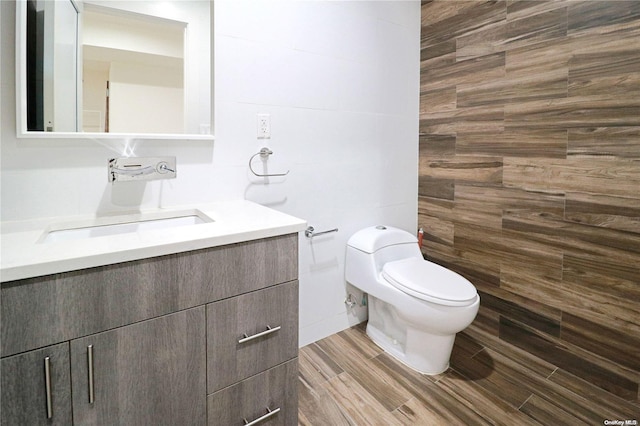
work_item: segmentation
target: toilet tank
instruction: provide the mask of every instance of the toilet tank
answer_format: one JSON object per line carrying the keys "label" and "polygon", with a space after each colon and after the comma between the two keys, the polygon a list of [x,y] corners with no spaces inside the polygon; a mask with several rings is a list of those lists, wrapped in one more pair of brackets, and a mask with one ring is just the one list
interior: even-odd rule
{"label": "toilet tank", "polygon": [[397,228],[382,225],[378,225],[362,229],[351,236],[347,243],[348,246],[355,248],[366,253],[373,253],[385,247],[401,244],[412,243],[417,243],[417,238],[405,231]]}
{"label": "toilet tank", "polygon": [[417,243],[417,238],[403,230],[387,226],[373,226],[359,231],[352,235],[347,243],[347,252],[345,264],[345,277],[348,282],[365,291],[368,283],[377,278],[386,262],[414,257],[423,258]]}

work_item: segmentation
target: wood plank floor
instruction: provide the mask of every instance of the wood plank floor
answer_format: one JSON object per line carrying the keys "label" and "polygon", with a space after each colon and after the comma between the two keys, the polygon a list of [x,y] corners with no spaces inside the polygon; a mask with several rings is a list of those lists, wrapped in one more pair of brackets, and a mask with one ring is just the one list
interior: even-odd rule
{"label": "wood plank floor", "polygon": [[449,370],[439,376],[427,376],[416,373],[388,355],[368,339],[365,333],[365,324],[361,324],[301,348],[299,359],[299,425],[328,426],[353,425],[434,425],[445,424],[468,425],[501,424],[508,425],[549,425],[553,424],[582,425],[603,425],[605,420],[640,420],[640,406],[633,404],[592,385],[549,363],[505,342],[473,325],[457,336]]}

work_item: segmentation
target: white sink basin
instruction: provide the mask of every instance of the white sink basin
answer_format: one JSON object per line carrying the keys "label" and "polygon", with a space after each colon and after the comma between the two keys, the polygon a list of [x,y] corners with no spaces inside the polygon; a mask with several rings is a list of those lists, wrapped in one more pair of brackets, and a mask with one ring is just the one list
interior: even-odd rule
{"label": "white sink basin", "polygon": [[213,220],[198,210],[188,210],[176,212],[158,212],[143,214],[136,214],[99,218],[94,220],[90,223],[84,222],[71,223],[54,225],[47,230],[40,241],[45,243],[78,240],[129,233],[165,229],[186,226],[191,226],[213,222]]}

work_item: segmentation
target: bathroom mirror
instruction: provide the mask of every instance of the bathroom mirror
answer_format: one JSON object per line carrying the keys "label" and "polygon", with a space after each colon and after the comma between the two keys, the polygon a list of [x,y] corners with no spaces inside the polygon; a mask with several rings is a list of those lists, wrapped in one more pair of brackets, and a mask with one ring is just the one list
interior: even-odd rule
{"label": "bathroom mirror", "polygon": [[17,133],[19,137],[59,138],[212,139],[212,42],[213,3],[209,0],[18,0],[16,4],[16,73]]}

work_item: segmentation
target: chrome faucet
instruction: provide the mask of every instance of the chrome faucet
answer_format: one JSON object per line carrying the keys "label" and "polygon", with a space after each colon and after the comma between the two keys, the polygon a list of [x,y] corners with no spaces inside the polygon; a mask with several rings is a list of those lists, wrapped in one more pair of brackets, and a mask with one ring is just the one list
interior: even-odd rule
{"label": "chrome faucet", "polygon": [[153,180],[160,179],[170,179],[176,177],[176,157],[125,157],[121,158],[113,158],[108,160],[108,182],[125,181]]}

